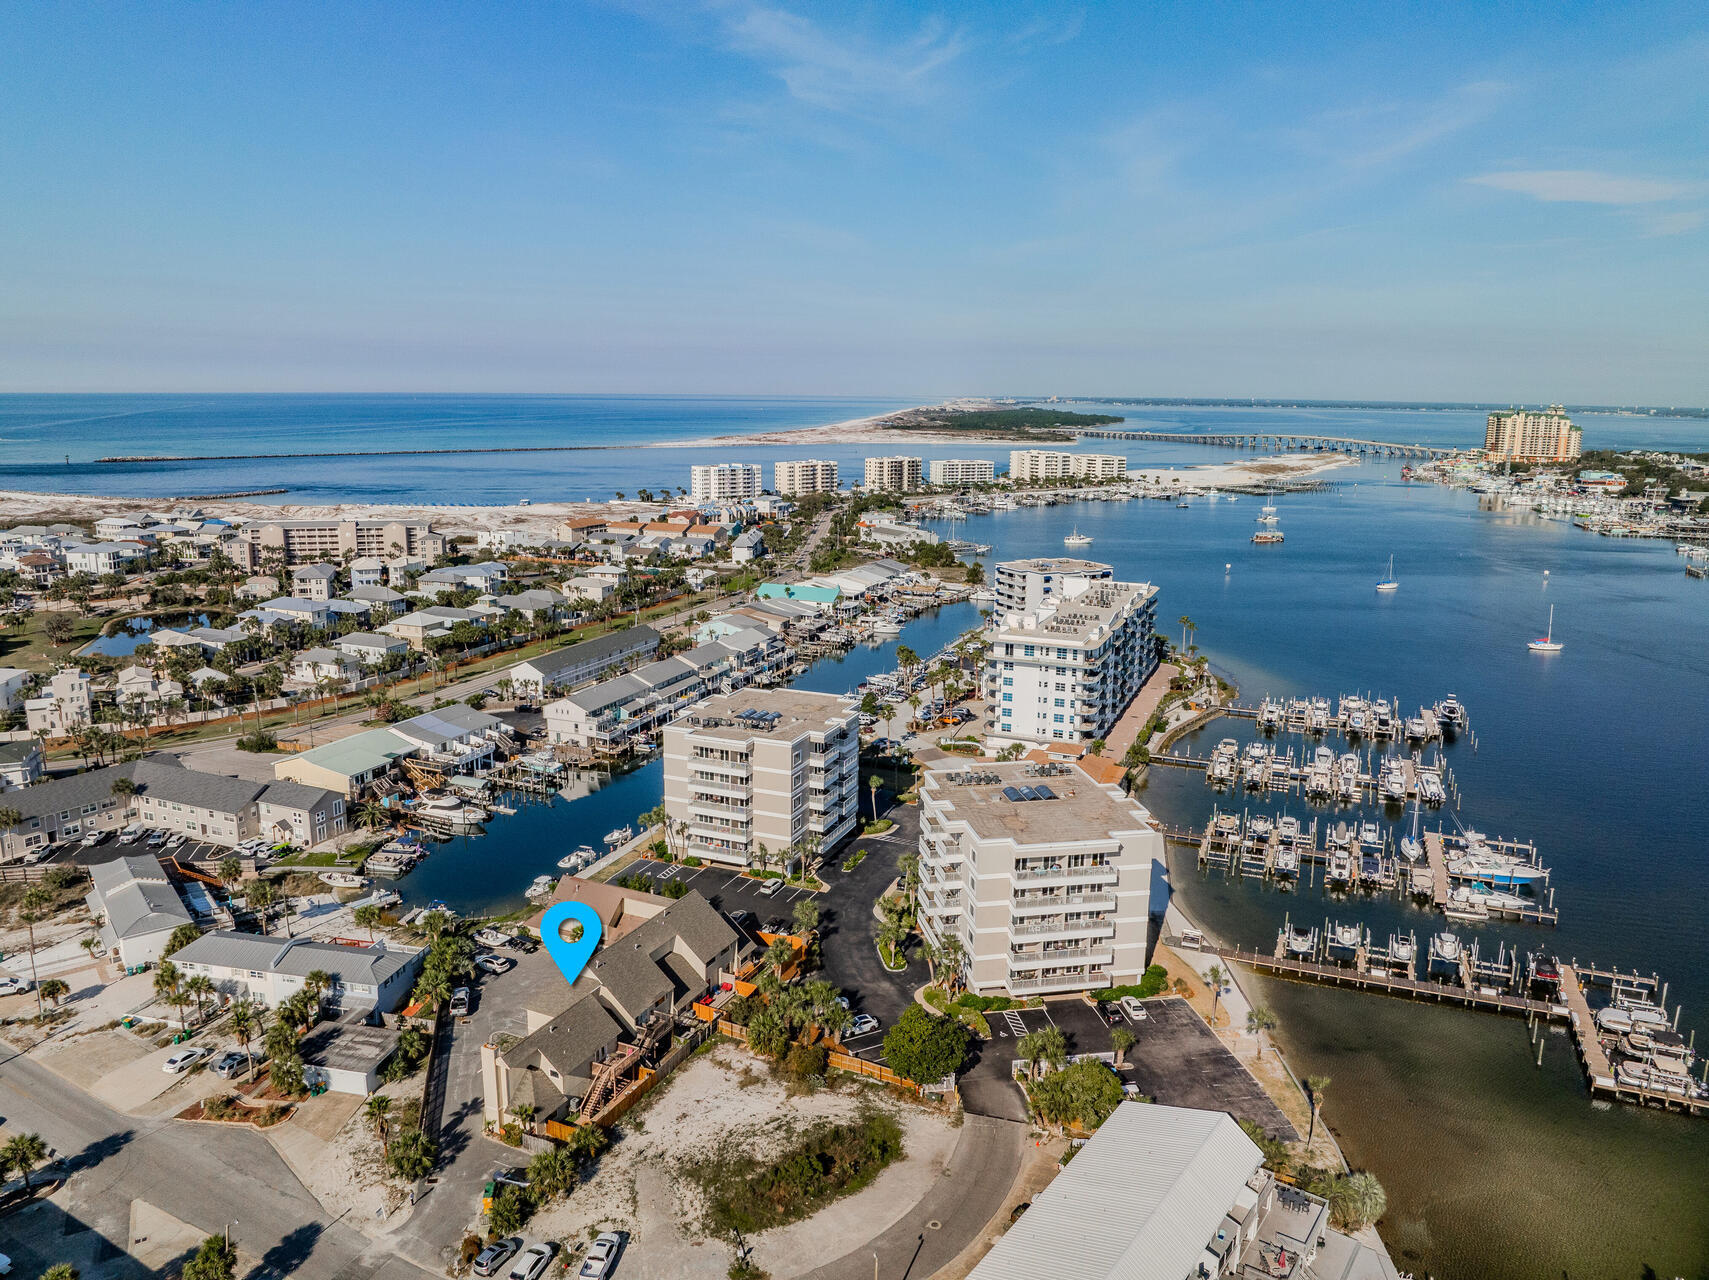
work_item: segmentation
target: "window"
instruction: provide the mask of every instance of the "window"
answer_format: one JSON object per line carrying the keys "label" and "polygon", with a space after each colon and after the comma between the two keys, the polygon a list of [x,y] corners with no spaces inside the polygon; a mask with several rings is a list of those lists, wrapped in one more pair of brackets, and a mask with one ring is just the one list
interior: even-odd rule
{"label": "window", "polygon": [[[1053,705],[1059,708],[1064,706],[1064,699],[1060,698],[1056,698]],[[1060,716],[1056,719],[1061,720]]]}
{"label": "window", "polygon": [[1001,684],[1005,687],[1012,687],[1014,682],[1012,677],[1004,677]]}
{"label": "window", "polygon": [[[1057,714],[1052,717],[1054,723],[1060,724],[1064,722],[1064,716],[1061,714]],[[1060,734],[1056,735],[1060,737]]]}
{"label": "window", "polygon": [[1012,693],[1006,692],[1002,694],[1002,701],[1006,703],[1012,702],[1013,698]]}

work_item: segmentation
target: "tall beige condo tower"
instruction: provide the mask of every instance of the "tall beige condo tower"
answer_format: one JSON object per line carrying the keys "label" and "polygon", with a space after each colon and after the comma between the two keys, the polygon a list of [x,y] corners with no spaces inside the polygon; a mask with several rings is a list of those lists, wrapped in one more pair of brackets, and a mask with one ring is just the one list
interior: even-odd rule
{"label": "tall beige condo tower", "polygon": [[1566,414],[1563,406],[1553,405],[1545,412],[1522,410],[1490,413],[1487,420],[1485,452],[1492,459],[1522,462],[1551,462],[1570,461],[1580,456],[1582,439],[1581,432]]}
{"label": "tall beige condo tower", "polygon": [[921,932],[932,946],[957,937],[965,949],[963,979],[973,992],[1025,997],[1104,988],[1136,982],[1144,969],[1153,880],[1164,859],[1163,835],[1145,809],[1113,787],[1100,786],[1076,766],[1022,762],[980,763],[967,769],[932,769],[920,787],[920,885],[917,894]]}
{"label": "tall beige condo tower", "polygon": [[790,855],[826,851],[851,831],[856,821],[859,786],[857,707],[843,697],[784,689],[747,691],[709,698],[664,730],[664,807],[674,830],[686,833],[686,853],[730,866],[758,865],[762,848],[773,867]]}

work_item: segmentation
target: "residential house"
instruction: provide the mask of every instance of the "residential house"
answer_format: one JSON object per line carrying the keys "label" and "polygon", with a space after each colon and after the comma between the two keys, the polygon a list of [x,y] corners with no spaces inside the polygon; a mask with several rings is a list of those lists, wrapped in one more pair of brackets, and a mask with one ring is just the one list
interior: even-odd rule
{"label": "residential house", "polygon": [[620,629],[527,660],[517,665],[511,673],[514,685],[523,695],[538,699],[554,689],[571,688],[652,656],[658,649],[660,636],[653,628],[643,625]]}
{"label": "residential house", "polygon": [[341,649],[318,646],[300,652],[293,657],[290,673],[293,680],[306,685],[313,685],[322,680],[342,682],[360,674],[361,662],[359,658]]}
{"label": "residential house", "polygon": [[86,900],[90,912],[100,921],[99,934],[109,954],[128,970],[157,962],[174,930],[195,921],[158,857],[137,854],[89,867],[93,887]]}
{"label": "residential house", "polygon": [[90,723],[92,707],[92,680],[87,674],[72,667],[61,667],[49,680],[43,693],[25,701],[27,727],[31,733],[44,733],[50,737],[65,737],[77,729]]}
{"label": "residential house", "polygon": [[71,544],[64,547],[62,554],[66,569],[71,573],[87,573],[99,576],[112,573],[124,573],[134,561],[144,559],[149,553],[149,548],[138,542],[111,542],[95,544]]}
{"label": "residential house", "polygon": [[183,696],[183,686],[175,680],[164,678],[147,667],[135,665],[121,670],[116,678],[115,698],[120,705],[130,710],[158,711],[169,701]]}
{"label": "residential house", "polygon": [[475,611],[444,606],[429,606],[383,623],[378,629],[381,633],[405,640],[411,647],[419,650],[427,648],[430,641],[450,635],[454,626],[460,621],[484,626],[482,615]]}
{"label": "residential house", "polygon": [[345,594],[345,599],[367,606],[372,617],[394,616],[405,611],[408,599],[399,592],[380,585],[358,584]]}
{"label": "residential house", "polygon": [[286,780],[266,784],[257,800],[257,823],[262,837],[273,841],[292,844],[307,849],[342,834],[347,830],[346,802],[343,793]]}
{"label": "residential house", "polygon": [[556,592],[535,587],[518,593],[501,595],[492,598],[492,603],[507,612],[519,613],[541,620],[556,620],[566,613],[565,598]]}
{"label": "residential house", "polygon": [[490,767],[499,749],[508,745],[508,726],[497,717],[465,705],[453,704],[393,724],[387,730],[412,749],[412,754],[422,760],[442,764],[451,773],[472,773]]}
{"label": "residential house", "polygon": [[364,556],[353,560],[349,566],[349,577],[353,588],[371,587],[383,585],[385,580],[385,562],[376,556]]}
{"label": "residential house", "polygon": [[334,597],[338,571],[334,566],[326,563],[315,563],[297,567],[291,572],[293,596],[315,601],[329,601]]}
{"label": "residential house", "polygon": [[581,576],[565,581],[561,587],[562,594],[570,601],[585,600],[591,604],[602,604],[616,595],[618,583],[613,579],[590,576]]}
{"label": "residential house", "polygon": [[277,597],[266,601],[260,607],[260,611],[295,624],[313,627],[325,627],[330,620],[331,612],[326,600],[311,600],[298,597]]}
{"label": "residential house", "polygon": [[421,575],[417,583],[418,589],[432,592],[470,588],[484,594],[492,594],[509,579],[506,566],[498,562],[488,561],[475,564],[442,567]]}
{"label": "residential house", "polygon": [[400,759],[414,754],[417,748],[386,728],[375,728],[278,760],[274,767],[275,778],[333,791],[353,800],[368,785],[391,774]]}
{"label": "residential house", "polygon": [[380,941],[366,947],[302,937],[286,939],[271,936],[215,929],[203,935],[171,957],[182,974],[207,976],[224,997],[250,1000],[275,1009],[301,991],[310,973],[326,973],[332,982],[320,995],[324,1008],[341,1015],[386,1014],[398,1008],[409,993],[426,954],[424,949],[403,948]]}
{"label": "residential house", "polygon": [[31,677],[31,672],[20,668],[0,667],[0,712],[8,712],[14,710],[24,701],[24,689]]}
{"label": "residential house", "polygon": [[32,785],[43,776],[45,756],[40,742],[33,738],[13,741],[0,742],[0,793]]}
{"label": "residential house", "polygon": [[379,666],[388,656],[408,654],[410,647],[408,641],[399,637],[370,632],[352,632],[338,638],[333,645],[341,652],[355,658],[366,667]]}
{"label": "residential house", "polygon": [[733,563],[747,563],[759,558],[767,552],[761,532],[756,529],[746,531],[735,538],[731,544],[730,557]]}

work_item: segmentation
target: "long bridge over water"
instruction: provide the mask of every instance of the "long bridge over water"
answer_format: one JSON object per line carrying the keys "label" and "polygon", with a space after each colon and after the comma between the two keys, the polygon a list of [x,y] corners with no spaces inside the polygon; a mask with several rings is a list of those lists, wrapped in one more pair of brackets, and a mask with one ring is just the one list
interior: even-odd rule
{"label": "long bridge over water", "polygon": [[1229,447],[1289,451],[1338,452],[1387,457],[1438,458],[1452,456],[1456,451],[1450,448],[1326,435],[1268,432],[1163,432],[1102,429],[1079,429],[1075,434],[1080,437],[1153,442],[1188,443]]}

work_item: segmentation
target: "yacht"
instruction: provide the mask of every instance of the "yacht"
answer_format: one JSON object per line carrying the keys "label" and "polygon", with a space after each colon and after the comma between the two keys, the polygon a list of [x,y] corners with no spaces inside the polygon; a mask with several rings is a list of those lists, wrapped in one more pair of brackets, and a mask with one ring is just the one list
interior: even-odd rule
{"label": "yacht", "polygon": [[1279,843],[1285,847],[1293,846],[1299,839],[1301,834],[1299,820],[1291,816],[1283,816],[1276,822],[1276,831]]}
{"label": "yacht", "polygon": [[1400,848],[1403,856],[1410,862],[1416,863],[1421,862],[1425,859],[1425,850],[1420,840],[1415,835],[1405,835],[1400,842]]}
{"label": "yacht", "polygon": [[488,817],[486,810],[452,795],[435,795],[422,798],[415,807],[415,812],[432,824],[448,826],[452,831],[469,831],[478,828]]}
{"label": "yacht", "polygon": [[1285,949],[1288,955],[1295,958],[1311,959],[1316,953],[1317,931],[1300,926],[1288,926],[1285,935]]}
{"label": "yacht", "polygon": [[1450,693],[1436,708],[1439,721],[1445,725],[1456,728],[1460,727],[1465,723],[1466,715],[1464,708],[1455,695]]}
{"label": "yacht", "polygon": [[1445,789],[1440,774],[1432,768],[1418,771],[1417,777],[1418,791],[1422,802],[1436,807],[1445,802]]}
{"label": "yacht", "polygon": [[1316,697],[1311,700],[1308,713],[1307,726],[1309,732],[1321,734],[1327,730],[1329,719],[1329,703],[1326,698]]}
{"label": "yacht", "polygon": [[1366,708],[1362,705],[1354,707],[1348,714],[1347,721],[1348,732],[1350,736],[1356,736],[1365,732],[1369,722]]}
{"label": "yacht", "polygon": [[1278,876],[1291,877],[1298,876],[1299,857],[1295,848],[1290,845],[1283,845],[1277,850],[1273,864],[1273,870]]}
{"label": "yacht", "polygon": [[898,620],[892,617],[884,616],[873,621],[871,625],[872,632],[876,635],[900,635],[903,629],[903,624]]}
{"label": "yacht", "polygon": [[1090,545],[1094,540],[1091,536],[1081,534],[1076,526],[1071,534],[1064,537],[1064,544],[1070,546],[1083,546]]}
{"label": "yacht", "polygon": [[1480,845],[1479,850],[1448,859],[1447,868],[1452,876],[1495,888],[1510,889],[1535,884],[1546,879],[1546,872],[1541,868],[1523,860],[1494,852]]}
{"label": "yacht", "polygon": [[1379,736],[1387,737],[1392,735],[1394,728],[1393,712],[1389,703],[1385,700],[1378,699],[1372,707],[1372,731]]}
{"label": "yacht", "polygon": [[1422,715],[1406,717],[1404,729],[1407,738],[1414,741],[1423,741],[1427,735],[1427,725]]}
{"label": "yacht", "polygon": [[558,867],[565,870],[577,870],[596,860],[598,856],[592,847],[584,844],[579,846],[569,854],[559,860]]}
{"label": "yacht", "polygon": [[1261,707],[1258,718],[1260,726],[1265,729],[1274,730],[1281,725],[1283,717],[1283,709],[1281,703],[1266,698]]}
{"label": "yacht", "polygon": [[1432,936],[1429,948],[1428,968],[1431,974],[1459,978],[1462,955],[1462,944],[1457,935],[1449,932],[1441,932]]}
{"label": "yacht", "polygon": [[1254,544],[1266,545],[1279,544],[1284,541],[1284,536],[1279,530],[1269,529],[1254,534],[1251,540]]}
{"label": "yacht", "polygon": [[1395,579],[1393,569],[1394,559],[1391,554],[1389,565],[1389,571],[1387,576],[1376,584],[1376,591],[1381,592],[1393,592],[1398,590],[1399,582]]}
{"label": "yacht", "polygon": [[1348,852],[1343,849],[1330,852],[1326,877],[1326,883],[1335,886],[1346,886],[1351,884],[1353,877],[1352,859]]}
{"label": "yacht", "polygon": [[1545,637],[1528,641],[1528,649],[1537,652],[1560,652],[1564,647],[1564,643],[1552,641],[1552,630],[1553,605],[1550,605],[1548,626]]}
{"label": "yacht", "polygon": [[1380,776],[1380,790],[1385,801],[1403,803],[1406,797],[1407,787],[1405,768],[1402,761],[1394,757],[1388,757],[1382,764]]}

